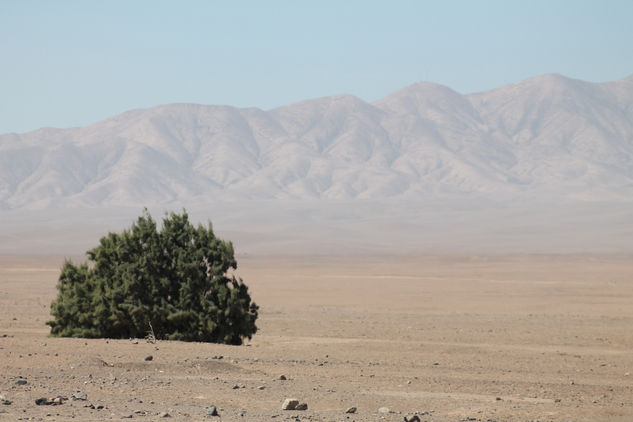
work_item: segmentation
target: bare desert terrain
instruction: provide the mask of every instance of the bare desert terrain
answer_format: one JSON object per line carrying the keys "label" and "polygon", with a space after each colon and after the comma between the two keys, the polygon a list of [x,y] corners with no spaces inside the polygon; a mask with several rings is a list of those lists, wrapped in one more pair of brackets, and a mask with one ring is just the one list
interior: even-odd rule
{"label": "bare desert terrain", "polygon": [[[262,256],[238,256],[239,274],[250,287],[253,299],[260,305],[259,332],[243,346],[158,341],[48,338],[49,304],[56,294],[55,287],[63,256],[0,256],[0,392],[6,404],[0,404],[0,420],[89,421],[129,418],[134,420],[223,421],[398,421],[415,414],[423,421],[633,421],[633,255],[580,255]],[[281,411],[285,398],[295,398],[308,404],[308,410]],[[58,405],[36,405],[37,398],[68,397]],[[206,416],[208,406],[217,406],[219,416]],[[356,413],[345,413],[354,406]]]}

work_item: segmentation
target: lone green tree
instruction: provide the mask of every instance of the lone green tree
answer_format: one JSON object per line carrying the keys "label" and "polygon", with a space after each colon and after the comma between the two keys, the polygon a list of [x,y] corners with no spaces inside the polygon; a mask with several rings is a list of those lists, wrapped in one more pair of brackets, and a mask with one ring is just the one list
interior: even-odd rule
{"label": "lone green tree", "polygon": [[165,215],[161,231],[146,209],[131,228],[120,233],[111,233],[100,239],[100,245],[86,252],[91,264],[76,265],[67,260],[62,267],[57,288],[59,293],[51,305],[52,320],[46,323],[51,326],[51,336],[98,338],[127,338],[144,336],[152,326],[154,336],[158,339],[211,342],[238,345],[246,338],[250,339],[257,330],[255,323],[258,315],[258,306],[251,300],[246,284],[227,271],[237,269],[232,243],[215,237],[211,225],[194,227],[189,221],[187,213]]}

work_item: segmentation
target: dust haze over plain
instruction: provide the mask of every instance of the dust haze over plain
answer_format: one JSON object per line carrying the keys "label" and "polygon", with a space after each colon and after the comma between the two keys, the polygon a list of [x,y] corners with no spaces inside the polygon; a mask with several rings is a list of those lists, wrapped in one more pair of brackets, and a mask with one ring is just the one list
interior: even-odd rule
{"label": "dust haze over plain", "polygon": [[[235,241],[238,253],[632,252],[633,128],[633,77],[633,55],[629,49],[631,2],[612,2],[608,7],[591,2],[472,3],[395,2],[388,7],[367,2],[325,3],[319,6],[191,3],[191,8],[177,8],[167,3],[10,2],[0,4],[0,52],[11,65],[0,68],[0,113],[0,147],[0,253],[80,253],[95,245],[101,235],[127,227],[146,205],[158,220],[164,211],[187,209],[195,221],[213,220],[217,233]],[[28,130],[44,126],[75,128]]]}

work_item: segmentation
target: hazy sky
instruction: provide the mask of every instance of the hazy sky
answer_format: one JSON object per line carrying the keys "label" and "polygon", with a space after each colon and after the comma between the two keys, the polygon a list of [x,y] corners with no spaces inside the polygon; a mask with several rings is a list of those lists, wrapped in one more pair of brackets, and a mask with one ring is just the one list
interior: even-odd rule
{"label": "hazy sky", "polygon": [[267,109],[301,100],[348,92],[370,102],[417,81],[430,81],[446,85],[462,93],[483,91],[544,73],[556,73],[593,82],[617,80],[633,73],[633,0],[461,1],[273,1],[67,1],[0,0],[0,133],[29,131],[44,126],[61,127],[82,126],[130,109],[176,102],[229,105]]}

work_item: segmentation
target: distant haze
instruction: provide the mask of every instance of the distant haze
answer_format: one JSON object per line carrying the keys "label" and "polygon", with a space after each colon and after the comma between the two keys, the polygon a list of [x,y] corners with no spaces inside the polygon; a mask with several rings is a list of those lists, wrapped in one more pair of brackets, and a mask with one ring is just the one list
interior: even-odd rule
{"label": "distant haze", "polygon": [[633,213],[633,77],[609,83],[590,83],[555,75],[544,75],[483,93],[462,95],[444,86],[428,83],[411,85],[373,103],[345,95],[308,100],[267,111],[254,108],[176,104],[130,111],[82,128],[42,129],[27,133],[0,135],[0,207],[4,222],[0,224],[0,253],[29,247],[26,216],[58,216],[58,220],[42,218],[42,229],[71,228],[72,215],[79,215],[76,229],[110,227],[144,206],[160,210],[187,207],[201,220],[212,219],[217,228],[243,237],[246,250],[265,252],[248,234],[261,233],[264,239],[276,236],[270,251],[298,250],[302,236],[310,246],[304,249],[382,251],[400,244],[405,250],[431,250],[588,251],[633,250],[630,239]]}

